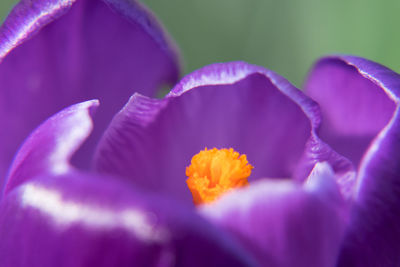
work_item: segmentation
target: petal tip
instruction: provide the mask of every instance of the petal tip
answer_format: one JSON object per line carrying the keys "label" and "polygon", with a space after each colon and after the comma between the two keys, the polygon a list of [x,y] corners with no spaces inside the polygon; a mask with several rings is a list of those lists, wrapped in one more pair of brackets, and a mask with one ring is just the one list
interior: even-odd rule
{"label": "petal tip", "polygon": [[33,177],[42,173],[48,173],[59,174],[68,171],[71,167],[69,162],[72,156],[79,148],[90,134],[93,128],[93,116],[99,104],[99,100],[89,100],[66,108],[48,119],[35,129],[24,142],[19,150],[16,154],[6,179],[7,181],[5,189],[5,194],[23,182]]}

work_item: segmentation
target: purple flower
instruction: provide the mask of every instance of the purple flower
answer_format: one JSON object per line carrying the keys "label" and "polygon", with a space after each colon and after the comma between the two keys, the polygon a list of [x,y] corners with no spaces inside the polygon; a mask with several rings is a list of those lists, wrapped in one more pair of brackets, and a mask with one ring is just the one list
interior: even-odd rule
{"label": "purple flower", "polygon": [[[0,266],[301,266],[395,266],[399,262],[400,218],[398,179],[400,142],[397,112],[400,78],[398,74],[375,63],[352,56],[330,56],[317,61],[305,84],[306,95],[274,72],[242,62],[222,63],[208,66],[184,77],[164,99],[149,98],[161,84],[176,81],[178,70],[176,54],[157,24],[144,8],[129,0],[25,1],[19,2],[0,30],[0,68],[1,100],[0,115],[3,122],[0,165],[4,173],[16,148],[34,125],[57,110],[76,102],[42,123],[24,142],[9,169],[0,208]],[[245,154],[254,168],[249,179],[250,185],[225,194],[210,204],[194,207],[184,171],[193,156],[206,147],[231,148]],[[108,125],[111,118],[134,91],[142,93],[135,93]],[[81,101],[99,97],[101,106],[97,100]]]}

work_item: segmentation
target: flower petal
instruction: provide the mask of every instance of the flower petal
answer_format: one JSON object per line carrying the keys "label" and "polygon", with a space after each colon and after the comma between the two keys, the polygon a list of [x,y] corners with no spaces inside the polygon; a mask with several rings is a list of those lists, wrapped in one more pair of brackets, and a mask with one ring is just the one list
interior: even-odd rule
{"label": "flower petal", "polygon": [[0,205],[0,256],[3,266],[34,266],[47,267],[62,266],[66,267],[85,266],[97,266],[101,267],[122,266],[254,266],[253,261],[230,237],[222,233],[195,213],[192,209],[158,196],[154,196],[146,192],[137,192],[122,184],[118,184],[106,177],[101,177],[75,172],[71,172],[60,176],[40,176],[11,191]]}
{"label": "flower petal", "polygon": [[348,56],[332,56],[320,59],[312,70],[305,85],[306,93],[320,104],[323,118],[319,136],[331,146],[336,151],[350,159],[354,165],[358,166],[364,153],[373,139],[390,120],[395,109],[394,99],[400,96],[399,89],[400,81],[399,76],[390,70],[378,64],[360,58]]}
{"label": "flower petal", "polygon": [[[348,130],[358,134],[367,133],[375,137],[364,154],[359,167],[356,190],[354,194],[355,201],[350,224],[342,251],[339,266],[395,266],[400,260],[398,252],[400,248],[398,241],[400,237],[400,229],[398,225],[400,220],[400,211],[399,207],[400,199],[400,170],[399,166],[400,158],[399,152],[400,148],[399,134],[400,130],[399,104],[400,88],[400,75],[376,63],[363,59],[351,57],[341,57],[331,60],[333,65],[345,66],[341,69],[351,68],[358,76],[357,80],[364,79],[369,81],[363,83],[357,88],[360,90],[358,99],[370,101],[359,106],[360,111],[360,122]],[[364,108],[364,104],[377,115],[372,115]]]}
{"label": "flower petal", "polygon": [[400,220],[400,142],[399,138],[400,128],[399,108],[397,108],[395,115],[392,119],[390,124],[383,130],[373,142],[366,155],[360,168],[358,180],[358,190],[355,197],[356,201],[353,208],[351,222],[342,251],[339,266],[364,266],[368,267],[379,266],[396,266],[400,261],[400,256],[398,252],[400,249],[400,228],[399,224]]}
{"label": "flower petal", "polygon": [[95,164],[98,171],[125,177],[152,190],[167,192],[186,201],[190,201],[191,195],[185,184],[185,167],[189,165],[192,156],[207,147],[227,148],[231,147],[242,154],[246,154],[250,163],[255,167],[249,180],[254,180],[261,177],[291,177],[303,153],[306,141],[310,138],[313,126],[318,124],[318,106],[284,79],[276,74],[263,68],[240,62],[234,62],[210,65],[187,76],[163,99],[152,99],[136,94],[114,119],[99,145],[95,160]]}
{"label": "flower petal", "polygon": [[[324,139],[340,152],[351,156],[351,151],[356,152],[357,157],[352,157],[353,162],[360,161],[358,169],[357,186],[354,192],[354,204],[349,227],[341,254],[339,266],[394,266],[400,261],[398,240],[400,239],[399,217],[400,189],[400,143],[399,139],[400,129],[399,107],[400,91],[400,75],[385,67],[373,62],[361,58],[348,56],[334,56],[320,60],[312,72],[307,85],[310,95],[321,103],[322,109],[328,119],[325,126],[327,131],[331,131],[331,136],[326,135]],[[341,145],[346,145],[350,149],[340,151]],[[349,142],[354,138],[359,138],[361,142]]]}
{"label": "flower petal", "polygon": [[[42,121],[52,114],[72,104],[94,98],[102,100],[102,107],[98,113],[92,141],[85,146],[87,153],[94,149],[94,145],[114,115],[134,91],[152,95],[163,83],[176,81],[178,74],[177,58],[175,48],[152,15],[136,1],[124,0],[22,0],[12,11],[0,29],[0,119],[2,123],[0,134],[0,177],[4,175],[11,160],[18,146],[29,133]],[[76,161],[79,165],[87,166],[89,157],[84,153]]]}
{"label": "flower petal", "polygon": [[235,190],[211,204],[202,206],[200,210],[205,217],[234,235],[245,244],[253,248],[255,255],[264,266],[288,267],[293,266],[305,267],[312,266],[336,266],[336,262],[347,221],[347,206],[341,197],[334,179],[334,175],[328,163],[319,163],[315,167],[303,188],[291,181],[265,179],[252,184],[247,188]]}
{"label": "flower petal", "polygon": [[72,156],[78,149],[89,135],[93,127],[92,117],[94,111],[98,105],[98,100],[93,100],[71,106],[56,114],[39,126],[26,140],[18,152],[10,169],[7,184],[4,192],[7,193],[15,187],[24,182],[37,176],[45,173],[54,174],[59,174],[67,172],[71,170],[69,162]]}

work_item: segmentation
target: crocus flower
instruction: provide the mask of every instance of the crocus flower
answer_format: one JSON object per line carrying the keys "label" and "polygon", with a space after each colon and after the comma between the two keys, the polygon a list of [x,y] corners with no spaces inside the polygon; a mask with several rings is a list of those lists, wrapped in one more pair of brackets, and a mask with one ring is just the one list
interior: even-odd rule
{"label": "crocus flower", "polygon": [[[305,94],[274,72],[242,62],[213,64],[186,76],[162,100],[142,95],[153,93],[160,84],[173,81],[177,76],[176,54],[147,12],[135,3],[122,0],[96,1],[92,0],[49,1],[22,1],[9,16],[0,32],[0,49],[3,61],[0,65],[1,97],[10,109],[2,108],[3,131],[2,146],[11,145],[2,151],[2,166],[8,165],[10,152],[30,125],[21,122],[36,120],[71,101],[78,101],[98,95],[101,101],[89,100],[66,108],[42,123],[24,142],[10,167],[0,207],[0,266],[304,266],[395,266],[398,262],[399,221],[398,164],[399,129],[397,116],[399,75],[380,65],[357,57],[335,56],[323,58],[314,66],[305,84]],[[207,204],[194,205],[192,192],[187,187],[185,173],[197,173],[194,155],[207,148],[232,148],[246,155],[253,168],[244,188],[232,188]],[[234,180],[237,174],[249,173],[251,168],[211,158],[210,172],[219,184],[224,166],[231,175],[223,178]],[[102,133],[112,113],[132,88],[143,94],[135,93]],[[31,104],[21,111],[12,105],[27,106],[18,101],[27,101]],[[95,141],[100,135],[101,139],[95,148]],[[23,97],[29,93],[38,98]]]}

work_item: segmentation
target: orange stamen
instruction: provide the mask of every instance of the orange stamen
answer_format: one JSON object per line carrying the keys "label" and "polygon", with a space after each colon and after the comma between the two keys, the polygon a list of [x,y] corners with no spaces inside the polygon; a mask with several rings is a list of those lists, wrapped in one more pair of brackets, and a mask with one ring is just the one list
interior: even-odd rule
{"label": "orange stamen", "polygon": [[188,178],[186,182],[192,194],[194,203],[196,205],[213,202],[215,200],[225,193],[234,189],[248,185],[248,180],[246,179],[250,176],[253,166],[248,163],[246,155],[241,155],[232,149],[220,149],[214,148],[208,151],[206,147],[192,158],[190,166],[186,168],[186,174]]}

